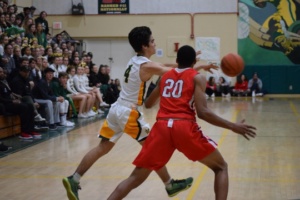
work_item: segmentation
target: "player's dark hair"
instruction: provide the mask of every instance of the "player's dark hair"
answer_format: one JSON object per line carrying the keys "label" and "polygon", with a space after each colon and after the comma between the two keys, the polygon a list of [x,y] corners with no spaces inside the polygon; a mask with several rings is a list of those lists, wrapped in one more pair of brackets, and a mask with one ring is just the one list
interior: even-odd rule
{"label": "player's dark hair", "polygon": [[195,49],[190,46],[186,45],[181,47],[180,47],[177,53],[177,59],[178,67],[180,68],[184,68],[191,67],[194,63],[196,59],[196,54]]}
{"label": "player's dark hair", "polygon": [[151,29],[145,26],[140,26],[142,27],[136,27],[132,29],[128,35],[129,42],[132,47],[137,53],[142,51],[142,46],[147,46],[149,45],[150,37],[152,34]]}

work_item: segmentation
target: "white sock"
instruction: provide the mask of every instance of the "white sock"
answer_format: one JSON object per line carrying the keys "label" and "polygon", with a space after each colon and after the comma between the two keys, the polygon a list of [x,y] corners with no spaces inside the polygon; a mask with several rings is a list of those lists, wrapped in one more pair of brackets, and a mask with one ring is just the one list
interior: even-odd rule
{"label": "white sock", "polygon": [[170,189],[172,187],[171,180],[172,182],[172,178],[171,178],[166,182],[164,182],[166,188]]}
{"label": "white sock", "polygon": [[73,180],[78,183],[80,182],[81,176],[81,175],[76,172],[73,174]]}

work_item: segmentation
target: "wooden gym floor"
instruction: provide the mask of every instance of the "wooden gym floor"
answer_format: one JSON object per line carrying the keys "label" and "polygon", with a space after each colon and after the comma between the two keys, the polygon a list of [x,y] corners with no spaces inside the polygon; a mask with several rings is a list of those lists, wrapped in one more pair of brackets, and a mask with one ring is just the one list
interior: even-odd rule
{"label": "wooden gym floor", "polygon": [[[294,98],[236,98],[228,99],[222,98],[208,99],[209,107],[217,114],[231,121],[236,121],[245,118],[246,122],[257,127],[257,136],[254,140],[248,141],[232,132],[227,130],[215,127],[199,120],[201,126],[204,133],[215,140],[219,145],[219,149],[228,163],[229,169],[230,186],[228,200],[283,200],[300,199],[300,158],[299,154],[300,136],[300,98]],[[44,141],[0,158],[0,199],[15,200],[63,200],[67,199],[61,180],[65,176],[71,175],[86,152],[98,144],[99,140],[96,136],[99,128],[103,122],[103,118],[90,123],[80,123],[76,129],[63,133]],[[124,135],[110,153],[97,161],[81,180],[82,189],[79,193],[80,199],[87,200],[95,199],[100,200],[106,199],[119,182],[127,177],[134,167],[131,163],[140,149],[140,145],[125,135]],[[176,151],[167,166],[172,177],[177,178],[194,177],[194,182],[191,188],[172,198],[174,200],[214,200],[213,183],[214,176],[211,171],[199,163],[190,161]],[[169,199],[165,192],[163,184],[155,173],[152,173],[148,179],[138,188],[132,191],[125,199],[130,200],[160,200]],[[157,108],[143,112],[151,126],[155,119]]]}

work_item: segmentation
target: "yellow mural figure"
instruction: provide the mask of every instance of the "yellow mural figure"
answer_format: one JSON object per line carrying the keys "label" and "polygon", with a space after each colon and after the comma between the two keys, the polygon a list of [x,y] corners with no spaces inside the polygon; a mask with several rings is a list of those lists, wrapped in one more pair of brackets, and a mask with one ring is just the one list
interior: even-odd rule
{"label": "yellow mural figure", "polygon": [[300,9],[300,0],[253,0],[253,2],[257,7],[262,8],[266,7],[267,2],[272,3],[276,7],[277,11],[268,17],[262,25],[257,24],[255,21],[250,19],[250,23],[252,27],[250,35],[249,35],[252,40],[259,45],[264,47],[281,50],[283,52],[288,56],[300,46]]}

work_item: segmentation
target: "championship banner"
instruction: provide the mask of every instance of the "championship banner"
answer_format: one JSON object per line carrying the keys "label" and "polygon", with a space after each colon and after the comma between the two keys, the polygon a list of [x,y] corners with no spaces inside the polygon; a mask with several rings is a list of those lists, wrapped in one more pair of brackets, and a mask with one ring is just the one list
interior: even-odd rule
{"label": "championship banner", "polygon": [[129,0],[99,0],[99,9],[98,13],[101,14],[118,14],[129,13]]}

